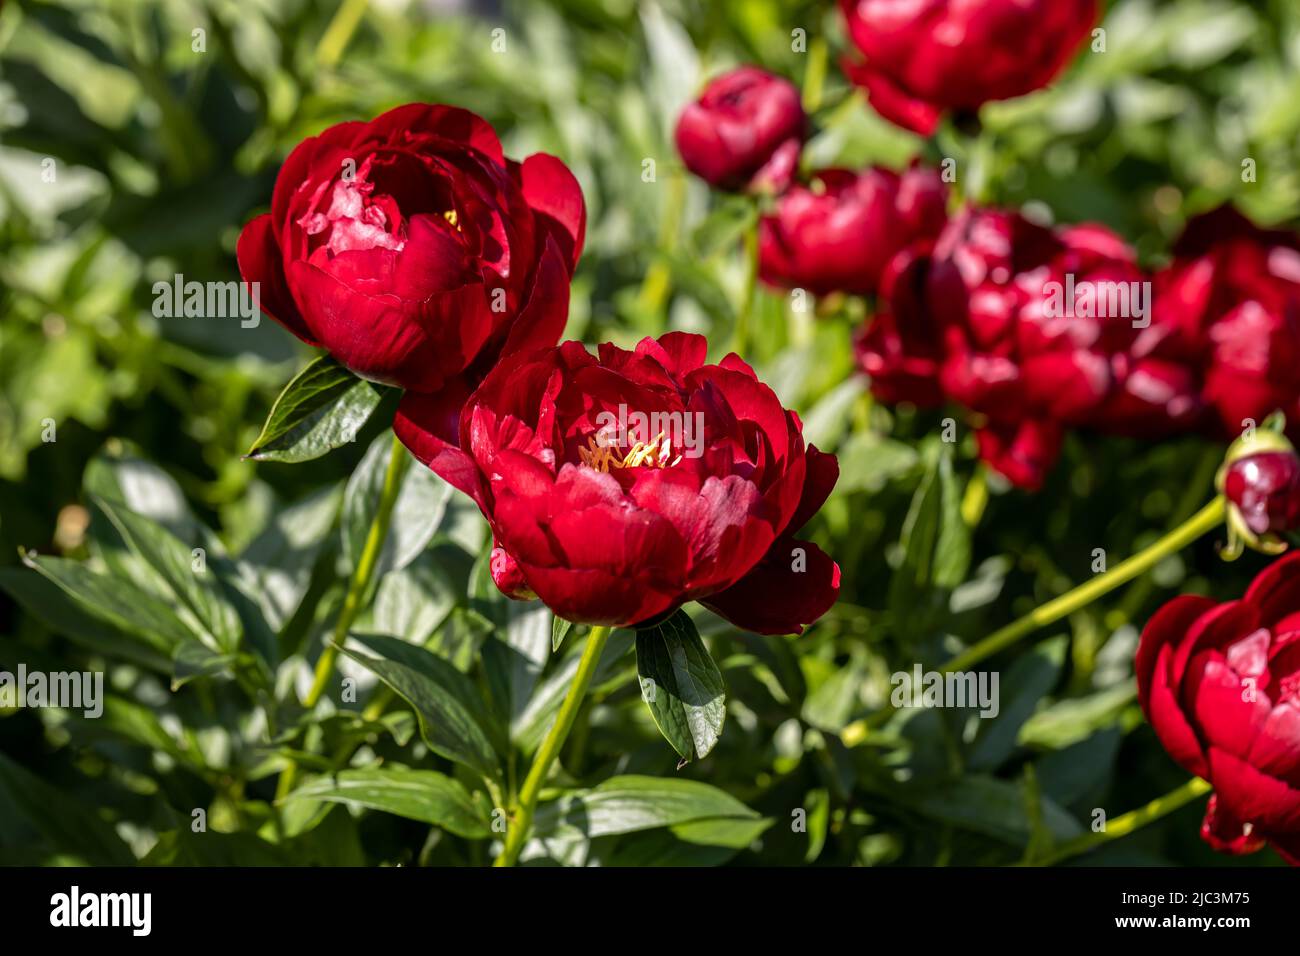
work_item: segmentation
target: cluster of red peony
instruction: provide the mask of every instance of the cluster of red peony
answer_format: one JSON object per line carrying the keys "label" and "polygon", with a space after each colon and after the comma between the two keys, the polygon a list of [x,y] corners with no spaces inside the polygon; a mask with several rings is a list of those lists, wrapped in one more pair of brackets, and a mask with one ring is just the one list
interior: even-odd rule
{"label": "cluster of red peony", "polygon": [[[1151,276],[1138,267],[1135,253],[1121,238],[1099,224],[1049,228],[1010,210],[967,207],[949,217],[947,187],[938,171],[914,165],[906,171],[823,169],[798,177],[798,145],[808,126],[797,93],[787,81],[748,65],[717,78],[680,116],[676,139],[685,165],[717,188],[750,190],[774,197],[759,224],[759,276],[770,285],[817,294],[875,295],[878,310],[855,341],[859,361],[879,399],[930,407],[952,401],[968,410],[983,460],[1017,486],[1036,490],[1048,474],[1070,428],[1152,439],[1196,430],[1222,439],[1279,410],[1300,422],[1300,311],[1300,243],[1289,233],[1260,229],[1228,207],[1190,220],[1168,267]],[[844,5],[853,38],[871,55],[865,81],[875,104],[900,102],[900,83],[934,80],[928,102],[951,110],[1026,92],[1053,76],[1095,17],[1094,4],[923,4],[914,9],[864,0]],[[1000,73],[996,56],[959,70],[936,52],[934,32],[968,39],[1016,25],[1033,26],[1026,36],[1058,36],[1038,75]],[[971,82],[939,84],[949,67]],[[944,46],[949,61],[973,44]]]}
{"label": "cluster of red peony", "polygon": [[[839,473],[834,458],[803,442],[801,423],[737,356],[707,365],[703,337],[672,334],[642,341],[633,353],[606,344],[595,359],[576,341],[558,345],[567,317],[570,279],[583,246],[587,215],[579,184],[560,160],[540,153],[519,163],[506,158],[490,124],[463,109],[411,103],[368,122],[340,123],[296,147],[280,170],[270,212],[251,221],[239,239],[238,258],[244,280],[260,283],[263,309],[286,328],[364,378],[405,389],[393,428],[412,453],[477,502],[494,532],[493,578],[510,597],[540,597],[563,618],[578,622],[634,627],[697,599],[747,629],[767,633],[797,632],[823,614],[836,599],[840,569],[814,545],[792,538],[825,501]],[[672,449],[672,436],[630,433],[613,439],[602,427],[602,411],[671,422],[699,416],[692,449]]]}
{"label": "cluster of red peony", "polygon": [[1294,235],[1260,229],[1227,207],[1192,219],[1173,249],[1173,262],[1152,276],[1141,271],[1129,246],[1097,224],[1051,229],[1004,210],[966,209],[952,218],[932,243],[919,243],[899,253],[885,270],[877,314],[858,337],[855,347],[876,395],[885,400],[931,407],[949,399],[971,410],[983,459],[1018,486],[1038,488],[1055,460],[1066,429],[1155,438],[1197,430],[1218,438],[1231,436],[1281,409],[1293,422],[1300,413],[1300,381],[1292,373],[1300,358],[1300,256]]}

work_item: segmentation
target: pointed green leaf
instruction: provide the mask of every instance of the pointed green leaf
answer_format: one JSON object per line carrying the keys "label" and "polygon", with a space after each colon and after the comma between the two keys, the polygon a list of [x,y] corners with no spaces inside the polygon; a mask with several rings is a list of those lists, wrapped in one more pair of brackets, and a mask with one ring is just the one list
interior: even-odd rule
{"label": "pointed green leaf", "polygon": [[293,791],[288,799],[312,799],[361,806],[437,826],[468,839],[483,839],[491,835],[489,821],[483,818],[470,795],[459,782],[439,772],[395,768],[352,769],[312,779]]}
{"label": "pointed green leaf", "polygon": [[380,387],[359,378],[326,354],[315,359],[292,379],[277,398],[259,436],[245,457],[254,460],[296,463],[315,459],[352,441],[380,402],[383,394]]}
{"label": "pointed green leaf", "polygon": [[725,690],[721,673],[703,643],[694,624],[680,608],[662,624],[638,630],[636,638],[637,662],[642,694],[660,731],[677,752],[686,760],[706,756],[718,742],[725,719]]}
{"label": "pointed green leaf", "polygon": [[94,503],[110,520],[133,551],[163,578],[180,604],[189,611],[213,647],[229,653],[238,647],[242,631],[240,619],[217,579],[215,569],[209,566],[204,553],[196,554],[160,524],[96,496]]}
{"label": "pointed green leaf", "polygon": [[379,656],[375,657],[343,648],[344,654],[372,671],[414,708],[419,720],[422,735],[429,747],[446,758],[463,764],[494,779],[500,776],[500,755],[504,748],[504,733],[494,725],[472,681],[449,663],[431,652],[391,637],[353,634],[350,639]]}

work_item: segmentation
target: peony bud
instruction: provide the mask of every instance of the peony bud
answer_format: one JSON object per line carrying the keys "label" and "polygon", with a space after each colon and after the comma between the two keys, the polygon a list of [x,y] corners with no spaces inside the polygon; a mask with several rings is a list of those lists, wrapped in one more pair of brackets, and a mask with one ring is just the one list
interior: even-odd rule
{"label": "peony bud", "polygon": [[698,100],[685,107],[678,121],[675,136],[678,150],[687,168],[713,186],[725,190],[780,193],[789,186],[797,165],[806,122],[797,89],[786,80],[752,66],[743,66],[712,80]]}
{"label": "peony bud", "polygon": [[1279,536],[1284,532],[1300,529],[1300,457],[1284,435],[1265,427],[1252,434],[1239,439],[1231,446],[1217,479],[1217,486],[1227,500],[1229,539],[1222,556],[1230,561],[1241,553],[1243,545],[1266,553],[1275,554],[1285,551],[1288,544]]}

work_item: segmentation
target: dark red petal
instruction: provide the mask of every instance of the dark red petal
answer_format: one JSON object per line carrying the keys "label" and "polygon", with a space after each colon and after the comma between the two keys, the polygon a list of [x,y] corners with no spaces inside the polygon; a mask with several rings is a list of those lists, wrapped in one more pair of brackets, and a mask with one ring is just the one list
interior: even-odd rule
{"label": "dark red petal", "polygon": [[1181,595],[1167,602],[1151,617],[1142,632],[1135,660],[1135,670],[1138,686],[1140,704],[1146,711],[1154,681],[1154,674],[1159,653],[1165,646],[1175,646],[1185,640],[1193,622],[1217,604],[1212,599],[1193,595]]}
{"label": "dark red petal", "polygon": [[458,426],[460,412],[469,395],[468,385],[462,378],[449,381],[442,391],[430,394],[407,392],[399,404],[393,423],[394,432],[412,454],[455,488],[465,493],[482,506],[483,502],[479,471],[472,459],[458,447]]}
{"label": "dark red petal", "polygon": [[410,103],[396,107],[380,115],[366,125],[366,136],[381,140],[390,139],[405,145],[411,135],[429,134],[478,149],[498,164],[504,165],[505,159],[498,137],[491,124],[472,112],[461,108],[439,104]]}
{"label": "dark red petal", "polygon": [[1172,681],[1171,664],[1176,647],[1188,640],[1188,632],[1194,623],[1217,605],[1211,599],[1193,596],[1181,596],[1166,604],[1151,618],[1142,634],[1135,662],[1140,703],[1158,737],[1174,759],[1188,771],[1204,778],[1208,776],[1208,766],[1197,735],[1180,706],[1177,682]]}
{"label": "dark red petal", "polygon": [[1259,770],[1243,760],[1212,745],[1208,751],[1210,778],[1223,808],[1242,820],[1250,821],[1264,832],[1290,833],[1300,831],[1300,790]]}
{"label": "dark red petal", "polygon": [[[444,381],[467,368],[492,332],[493,318],[482,285],[475,284],[433,295],[425,301],[409,302],[392,295],[368,295],[357,292],[334,276],[306,262],[289,263],[289,278],[304,313],[312,316],[313,329],[322,345],[339,361],[365,379],[427,393],[440,389]],[[339,259],[359,253],[344,253]]]}
{"label": "dark red petal", "polygon": [[899,126],[925,136],[932,136],[938,126],[941,111],[938,107],[908,94],[882,73],[872,70],[870,66],[846,61],[843,65],[844,71],[850,80],[864,89],[871,106],[883,117]]}
{"label": "dark red petal", "polygon": [[800,499],[793,516],[785,529],[789,533],[798,532],[817,512],[828,498],[839,477],[839,465],[835,455],[821,452],[815,445],[808,445],[805,453],[806,465],[806,473]]}
{"label": "dark red petal", "polygon": [[238,239],[236,253],[241,274],[246,283],[258,282],[261,310],[306,343],[315,346],[320,344],[312,334],[299,312],[287,285],[280,250],[275,238],[271,216],[264,214],[253,219],[245,226]]}
{"label": "dark red petal", "polygon": [[708,343],[706,337],[698,334],[676,331],[664,334],[657,339],[650,337],[643,338],[636,346],[635,354],[649,356],[655,359],[673,378],[680,378],[704,365],[706,360]]}
{"label": "dark red petal", "polygon": [[563,334],[568,317],[570,294],[569,274],[560,250],[553,238],[547,236],[527,302],[511,327],[500,357],[556,346]]}
{"label": "dark red petal", "polygon": [[1257,576],[1248,589],[1243,600],[1257,607],[1261,623],[1266,627],[1300,609],[1300,551],[1295,551],[1276,560]]}
{"label": "dark red petal", "polygon": [[[840,567],[815,544],[790,538],[784,538],[777,541],[764,559],[734,585],[700,602],[741,629],[762,634],[797,634],[824,614],[839,597]],[[802,549],[807,566],[801,571],[795,570],[794,565],[799,557],[798,549]]]}
{"label": "dark red petal", "polygon": [[580,186],[570,170],[561,160],[548,154],[538,153],[526,158],[520,166],[520,173],[523,195],[528,204],[542,219],[556,239],[568,263],[570,275],[576,266],[584,245],[587,215],[584,198]]}
{"label": "dark red petal", "polygon": [[1235,855],[1242,855],[1255,852],[1264,846],[1264,840],[1252,828],[1248,833],[1248,824],[1224,809],[1220,804],[1217,795],[1211,794],[1201,828],[1201,837],[1216,850]]}

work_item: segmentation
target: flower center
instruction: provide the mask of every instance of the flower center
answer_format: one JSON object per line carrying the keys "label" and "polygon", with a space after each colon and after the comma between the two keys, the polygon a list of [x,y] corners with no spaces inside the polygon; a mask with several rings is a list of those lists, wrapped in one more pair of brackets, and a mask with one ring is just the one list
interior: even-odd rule
{"label": "flower center", "polygon": [[653,440],[647,443],[639,441],[623,456],[617,446],[601,444],[594,435],[588,436],[587,447],[578,449],[581,463],[598,471],[608,473],[611,468],[622,469],[639,467],[654,468],[664,468],[681,462],[681,455],[672,456],[671,440],[661,431]]}

